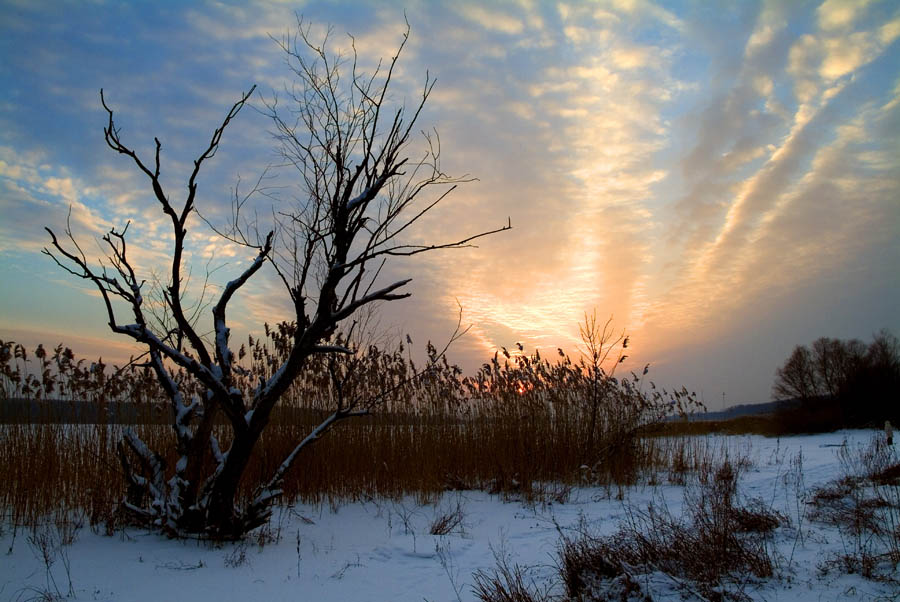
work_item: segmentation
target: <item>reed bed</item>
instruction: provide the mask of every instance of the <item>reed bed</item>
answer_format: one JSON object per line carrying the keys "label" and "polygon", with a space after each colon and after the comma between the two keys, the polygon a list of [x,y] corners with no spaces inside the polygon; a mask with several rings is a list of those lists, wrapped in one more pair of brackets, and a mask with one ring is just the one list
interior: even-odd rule
{"label": "reed bed", "polygon": [[[322,420],[333,402],[336,373],[341,377],[342,394],[381,396],[372,415],[341,424],[306,451],[285,482],[284,503],[302,502],[338,505],[344,501],[412,495],[427,503],[447,489],[482,489],[528,501],[544,500],[548,494],[560,495],[560,486],[629,484],[655,471],[689,464],[693,454],[676,438],[642,436],[644,430],[676,412],[688,412],[697,402],[685,391],[668,393],[643,382],[644,375],[614,376],[615,365],[604,370],[597,362],[574,362],[561,351],[554,361],[519,352],[497,354],[474,375],[464,378],[460,370],[442,359],[423,374],[400,345],[389,353],[371,346],[343,365],[312,365],[284,399],[256,449],[239,494],[246,501],[255,485],[267,479],[292,448]],[[39,347],[32,359],[22,346],[0,340],[0,377],[4,398],[0,429],[0,509],[14,525],[33,525],[46,517],[70,514],[98,528],[114,529],[125,486],[116,449],[125,428],[133,428],[151,449],[160,450],[169,467],[174,466],[174,437],[167,423],[171,411],[154,381],[140,368],[119,369],[76,361],[70,351],[59,346],[49,354]],[[276,365],[279,347],[288,331],[275,329],[264,342],[251,339],[241,352],[258,374]],[[218,434],[224,449],[228,444],[228,429],[223,421]],[[74,416],[82,416],[81,423],[65,423]]]}

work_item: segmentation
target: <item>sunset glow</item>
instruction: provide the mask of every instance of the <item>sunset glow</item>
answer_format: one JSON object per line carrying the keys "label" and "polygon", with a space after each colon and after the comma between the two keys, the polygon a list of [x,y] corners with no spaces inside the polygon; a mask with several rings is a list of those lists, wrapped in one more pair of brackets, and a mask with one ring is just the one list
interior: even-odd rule
{"label": "sunset glow", "polygon": [[[900,8],[894,1],[653,2],[649,0],[368,3],[196,2],[72,3],[0,0],[0,340],[69,345],[79,355],[121,362],[133,348],[106,332],[106,318],[95,292],[60,270],[39,251],[48,242],[44,225],[62,231],[71,206],[71,226],[89,255],[100,254],[91,238],[132,219],[130,251],[147,278],[164,263],[171,235],[140,173],[104,145],[100,88],[116,111],[123,138],[151,157],[154,135],[162,142],[163,176],[180,195],[192,161],[241,92],[256,84],[266,99],[289,84],[289,73],[273,40],[290,31],[299,12],[317,33],[331,25],[334,48],[348,48],[351,33],[366,69],[396,52],[407,17],[412,33],[395,80],[395,101],[417,98],[427,72],[438,80],[419,125],[439,131],[444,171],[478,179],[462,185],[420,223],[413,240],[440,243],[512,222],[513,230],[477,241],[477,247],[402,258],[385,267],[384,282],[412,276],[412,298],[382,306],[380,324],[389,333],[409,333],[418,348],[451,335],[460,305],[470,332],[450,350],[450,358],[471,372],[502,346],[577,353],[579,323],[591,310],[631,336],[626,371],[652,364],[648,379],[697,391],[712,406],[768,401],[774,372],[794,347],[822,336],[866,339],[883,327],[900,334]],[[262,114],[246,109],[225,134],[220,151],[200,175],[199,210],[215,224],[227,217],[235,183],[247,188],[277,156]],[[231,327],[242,336],[289,315],[289,299],[272,273],[264,273],[235,300]],[[252,256],[214,235],[198,217],[188,231],[195,285],[211,270],[210,281],[220,285]],[[273,186],[291,187],[291,173],[282,170]],[[263,215],[271,210],[264,196],[256,204]]]}

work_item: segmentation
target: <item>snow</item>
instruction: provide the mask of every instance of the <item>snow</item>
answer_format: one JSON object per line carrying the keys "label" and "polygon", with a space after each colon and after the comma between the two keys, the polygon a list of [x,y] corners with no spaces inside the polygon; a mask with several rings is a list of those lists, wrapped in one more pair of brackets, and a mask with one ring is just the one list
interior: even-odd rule
{"label": "snow", "polygon": [[[661,477],[656,485],[645,484],[625,489],[621,501],[615,488],[576,488],[567,502],[530,505],[479,491],[449,492],[433,504],[421,504],[411,498],[340,504],[336,507],[303,505],[276,509],[267,533],[281,538],[259,546],[255,535],[245,542],[218,546],[204,542],[171,540],[145,531],[129,529],[109,537],[82,528],[73,544],[56,548],[58,556],[50,570],[63,597],[69,589],[62,553],[67,559],[75,600],[145,601],[174,600],[229,602],[237,600],[467,602],[476,599],[472,592],[473,572],[496,567],[495,553],[525,567],[538,585],[551,584],[556,577],[557,548],[561,532],[570,533],[583,519],[598,533],[612,533],[628,513],[628,506],[638,509],[663,501],[674,514],[682,511],[684,488]],[[850,431],[818,435],[771,439],[758,436],[712,437],[710,444],[729,450],[730,457],[749,456],[753,465],[741,473],[741,494],[761,498],[792,521],[776,531],[775,544],[779,559],[778,577],[749,585],[744,591],[751,599],[772,601],[873,600],[897,595],[890,585],[836,572],[820,577],[819,564],[830,554],[843,552],[847,544],[836,528],[804,518],[803,495],[841,475],[836,452],[845,438],[853,446],[870,441],[873,431]],[[15,538],[7,525],[0,536],[2,551],[11,550],[0,562],[0,600],[24,600],[51,586],[36,547],[28,541],[32,531],[21,529]],[[463,527],[445,536],[428,534],[433,518],[454,509],[458,503],[465,515]],[[682,600],[671,579],[657,572],[646,577],[656,600]],[[794,469],[802,457],[802,474]]]}
{"label": "snow", "polygon": [[347,205],[347,209],[351,210],[366,200],[371,193],[372,188],[367,186],[360,194],[353,198],[348,200]]}

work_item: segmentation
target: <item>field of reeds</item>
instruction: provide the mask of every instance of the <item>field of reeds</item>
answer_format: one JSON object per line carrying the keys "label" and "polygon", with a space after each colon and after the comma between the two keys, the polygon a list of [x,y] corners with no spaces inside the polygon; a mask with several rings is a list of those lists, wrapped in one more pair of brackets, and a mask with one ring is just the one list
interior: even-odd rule
{"label": "field of reeds", "polygon": [[[845,544],[821,555],[819,573],[858,574],[872,582],[894,585],[900,539],[897,455],[878,432],[868,446],[836,445],[841,477],[809,491],[803,490],[803,451],[787,464],[777,444],[768,462],[784,469],[773,482],[785,484],[786,511],[775,507],[775,491],[765,499],[738,494],[739,476],[754,468],[749,440],[699,436],[689,420],[668,420],[697,406],[691,394],[658,390],[641,374],[615,375],[621,350],[585,354],[576,362],[560,351],[552,360],[520,350],[499,352],[470,377],[443,359],[423,372],[400,346],[389,352],[370,346],[347,364],[311,366],[278,407],[242,481],[238,502],[246,504],[254,489],[327,414],[335,395],[379,396],[374,413],[341,424],[306,451],[287,478],[282,502],[335,508],[354,502],[402,504],[410,496],[421,506],[435,505],[429,534],[443,537],[466,522],[462,506],[439,507],[447,491],[475,489],[546,510],[550,504],[566,504],[586,487],[623,501],[626,518],[614,532],[599,532],[582,522],[560,533],[557,576],[548,582],[570,599],[605,599],[649,591],[648,573],[661,572],[680,589],[706,599],[744,599],[747,584],[779,579],[790,572],[795,548],[804,541],[804,524],[828,525]],[[120,370],[76,360],[66,348],[30,353],[20,345],[0,341],[0,411],[0,529],[12,528],[11,551],[20,528],[35,553],[41,552],[48,576],[54,558],[68,559],[66,548],[84,526],[112,536],[128,521],[120,506],[127,491],[118,451],[125,429],[133,429],[153,449],[162,450],[170,474],[176,459],[170,408],[151,376],[140,365]],[[476,570],[472,592],[479,600],[536,602],[560,599],[528,578],[527,570],[494,551],[497,567]],[[670,511],[664,495],[644,509],[629,502],[628,485],[683,487],[683,503]],[[264,342],[250,340],[242,353],[257,370],[277,364],[278,329]],[[282,536],[277,520],[252,535],[261,548]],[[225,559],[226,565],[244,563],[241,543]],[[227,447],[229,426],[222,420],[216,434]],[[56,583],[49,583],[40,592],[62,592]]]}
{"label": "field of reeds", "polygon": [[[326,415],[334,399],[334,370],[344,370],[341,394],[380,396],[374,413],[342,424],[316,443],[296,465],[285,484],[284,503],[296,501],[333,504],[354,500],[414,495],[425,501],[449,489],[482,489],[531,501],[565,495],[566,486],[584,484],[627,485],[660,464],[685,463],[683,446],[661,437],[643,437],[642,431],[677,412],[688,412],[697,404],[686,391],[668,392],[656,389],[642,374],[616,378],[615,369],[627,340],[620,339],[595,346],[593,353],[575,362],[561,351],[551,360],[519,350],[495,354],[475,375],[464,377],[460,369],[443,359],[425,372],[419,371],[402,344],[389,352],[370,346],[345,366],[312,365],[296,383],[273,416],[241,485],[244,499]],[[93,526],[114,528],[125,487],[117,450],[124,429],[132,428],[151,449],[168,450],[167,466],[173,467],[175,443],[171,425],[171,410],[149,370],[136,363],[124,369],[76,359],[69,349],[59,346],[49,352],[41,346],[32,353],[14,342],[0,342],[0,378],[3,399],[0,423],[0,509],[13,524],[27,525],[49,515],[75,512]],[[276,327],[262,340],[250,338],[239,354],[260,373],[277,365],[287,332]],[[218,434],[224,448],[228,443],[228,430],[223,422]]]}

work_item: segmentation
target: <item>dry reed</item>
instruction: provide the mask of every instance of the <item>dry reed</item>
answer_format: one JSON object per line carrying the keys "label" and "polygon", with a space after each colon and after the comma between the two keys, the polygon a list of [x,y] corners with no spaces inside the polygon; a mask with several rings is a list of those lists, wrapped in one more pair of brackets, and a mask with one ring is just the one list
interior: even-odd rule
{"label": "dry reed", "polygon": [[[561,493],[545,484],[626,484],[674,457],[664,439],[641,437],[641,430],[676,411],[686,412],[696,403],[687,392],[644,391],[643,375],[619,379],[563,355],[552,362],[535,355],[498,353],[473,376],[463,378],[460,369],[443,360],[417,380],[410,377],[417,369],[401,344],[390,353],[371,346],[344,364],[314,365],[293,386],[258,444],[238,496],[246,501],[254,485],[267,479],[293,446],[321,420],[334,400],[334,374],[341,374],[343,393],[377,398],[377,413],[339,426],[315,444],[285,482],[284,503],[299,501],[337,505],[341,501],[414,495],[425,502],[446,490],[476,488],[533,501]],[[171,411],[146,369],[134,366],[111,369],[98,363],[88,366],[61,345],[48,355],[41,346],[31,359],[22,345],[0,341],[0,384],[3,396],[0,436],[0,508],[14,525],[32,524],[58,513],[76,513],[92,525],[114,528],[125,487],[115,449],[125,427],[134,428],[151,449],[161,450],[168,467],[174,466],[174,436],[166,422]],[[291,327],[284,325],[268,331],[265,341],[251,338],[239,353],[258,375],[267,373],[286,351]],[[224,449],[228,434],[223,424],[218,433]]]}

